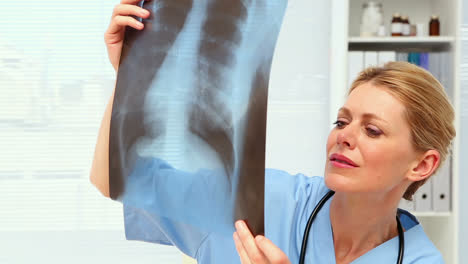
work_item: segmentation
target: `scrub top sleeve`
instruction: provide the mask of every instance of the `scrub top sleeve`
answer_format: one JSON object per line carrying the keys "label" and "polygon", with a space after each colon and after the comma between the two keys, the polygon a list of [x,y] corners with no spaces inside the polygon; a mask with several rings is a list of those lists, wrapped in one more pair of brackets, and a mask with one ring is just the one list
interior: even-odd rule
{"label": "scrub top sleeve", "polygon": [[176,246],[188,256],[195,257],[201,244],[212,230],[226,228],[217,222],[229,222],[220,220],[216,215],[222,215],[220,211],[226,206],[227,193],[217,179],[222,178],[217,174],[222,172],[203,170],[192,172],[177,170],[161,159],[139,157],[136,161],[131,174],[126,178],[124,193],[120,199],[124,206],[124,214],[126,235],[128,239],[164,244],[171,244]]}
{"label": "scrub top sleeve", "polygon": [[174,245],[167,237],[161,229],[159,223],[154,220],[152,216],[143,210],[124,204],[124,221],[126,240],[136,240],[166,245]]}
{"label": "scrub top sleeve", "polygon": [[281,170],[267,169],[265,175],[265,235],[287,255],[294,264],[298,262],[304,229],[311,211],[320,198],[325,195],[328,190],[323,181],[323,177],[316,176],[309,177],[302,174],[292,175]]}
{"label": "scrub top sleeve", "polygon": [[159,244],[166,245],[174,245],[185,254],[193,258],[195,258],[201,245],[208,235],[205,233],[198,232],[195,228],[163,217],[159,217],[137,208],[124,204],[124,221],[126,240],[135,240]]}

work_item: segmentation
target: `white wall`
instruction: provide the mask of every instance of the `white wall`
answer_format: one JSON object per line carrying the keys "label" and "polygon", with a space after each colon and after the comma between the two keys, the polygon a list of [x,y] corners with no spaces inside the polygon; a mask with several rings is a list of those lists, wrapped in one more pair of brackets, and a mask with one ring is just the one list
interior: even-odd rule
{"label": "white wall", "polygon": [[270,168],[284,169],[290,173],[303,173],[310,176],[315,175],[322,175],[325,161],[325,145],[331,121],[328,116],[329,108],[329,77],[330,35],[331,25],[326,22],[330,20],[331,9],[329,0],[319,0],[315,1],[303,0],[290,0],[286,12],[278,40],[272,65],[269,93],[267,127],[266,166]]}
{"label": "white wall", "polygon": [[457,133],[460,140],[459,152],[460,156],[459,161],[459,183],[458,187],[459,197],[459,230],[458,234],[459,242],[459,263],[468,263],[468,192],[466,191],[468,186],[468,106],[468,0],[463,0],[461,12],[461,45],[460,68],[460,108],[461,112],[460,125],[460,129]]}

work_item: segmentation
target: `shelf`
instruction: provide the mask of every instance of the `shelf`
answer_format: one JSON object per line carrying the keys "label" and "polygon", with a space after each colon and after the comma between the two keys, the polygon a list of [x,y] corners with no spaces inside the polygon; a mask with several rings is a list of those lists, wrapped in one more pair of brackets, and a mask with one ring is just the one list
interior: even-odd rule
{"label": "shelf", "polygon": [[417,217],[449,217],[453,214],[450,212],[419,212],[411,211],[411,213]]}
{"label": "shelf", "polygon": [[349,50],[361,50],[365,49],[382,50],[400,50],[423,49],[431,50],[442,49],[446,49],[455,43],[455,38],[450,36],[436,36],[434,37],[349,37],[348,42]]}
{"label": "shelf", "polygon": [[347,41],[351,44],[361,44],[365,43],[380,44],[385,44],[408,43],[431,44],[449,44],[454,42],[455,38],[450,36],[436,36],[432,37],[350,37]]}

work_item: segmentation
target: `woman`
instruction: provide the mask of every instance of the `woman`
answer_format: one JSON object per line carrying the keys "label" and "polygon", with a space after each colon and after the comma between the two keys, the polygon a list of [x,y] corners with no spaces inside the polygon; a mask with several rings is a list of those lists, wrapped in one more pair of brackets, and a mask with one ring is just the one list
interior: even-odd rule
{"label": "woman", "polygon": [[[237,221],[233,237],[211,234],[158,215],[151,207],[141,205],[157,203],[159,191],[152,189],[154,196],[149,197],[145,191],[123,200],[127,238],[175,245],[185,253],[197,259],[199,263],[239,263],[239,256],[242,263],[297,263],[300,256],[303,235],[309,217],[319,200],[331,190],[335,192],[318,213],[310,230],[305,258],[306,263],[396,263],[399,255],[399,222],[404,232],[404,263],[444,263],[441,255],[427,237],[414,216],[396,208],[401,198],[411,200],[414,193],[435,172],[448,155],[450,143],[455,135],[453,110],[441,85],[431,74],[409,63],[388,63],[382,68],[370,68],[362,72],[352,85],[346,102],[339,112],[335,126],[328,137],[326,155],[325,177],[292,176],[278,170],[265,170],[265,235],[253,237],[244,221]],[[144,26],[129,15],[147,18],[148,12],[134,5],[138,0],[122,0],[121,4],[116,6],[110,25],[105,35],[110,60],[117,71],[125,26],[142,30]],[[108,185],[108,136],[112,101],[111,97],[101,127],[90,179],[104,195],[109,196]],[[154,160],[141,160],[135,173],[148,178],[162,170],[178,173],[168,165]],[[188,183],[180,181],[172,184],[179,186],[189,185],[193,187],[196,181]],[[138,189],[164,187],[139,184]]]}

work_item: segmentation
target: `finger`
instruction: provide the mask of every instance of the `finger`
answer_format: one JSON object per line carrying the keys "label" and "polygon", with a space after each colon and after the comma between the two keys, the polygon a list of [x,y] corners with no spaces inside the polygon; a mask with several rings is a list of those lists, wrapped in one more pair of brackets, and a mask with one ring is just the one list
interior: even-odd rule
{"label": "finger", "polygon": [[131,17],[125,16],[117,16],[113,18],[107,31],[108,34],[113,34],[118,32],[125,26],[129,26],[136,29],[143,29],[144,27],[143,23],[142,23]]}
{"label": "finger", "polygon": [[139,17],[146,18],[149,16],[150,12],[147,10],[138,6],[126,4],[120,4],[115,6],[113,12],[112,17],[119,16],[119,15],[124,16],[133,15]]}
{"label": "finger", "polygon": [[236,248],[236,249],[241,260],[241,263],[244,264],[251,264],[251,263],[247,254],[237,233],[238,232],[234,232],[233,236]]}
{"label": "finger", "polygon": [[257,264],[266,264],[267,262],[265,257],[262,253],[258,248],[256,244],[255,240],[247,226],[244,221],[237,221],[235,225],[238,234],[241,242],[251,262]]}
{"label": "finger", "polygon": [[285,253],[266,237],[259,235],[258,234],[255,238],[256,243],[261,252],[264,254],[270,263],[281,264],[283,264],[290,263],[288,258]]}

